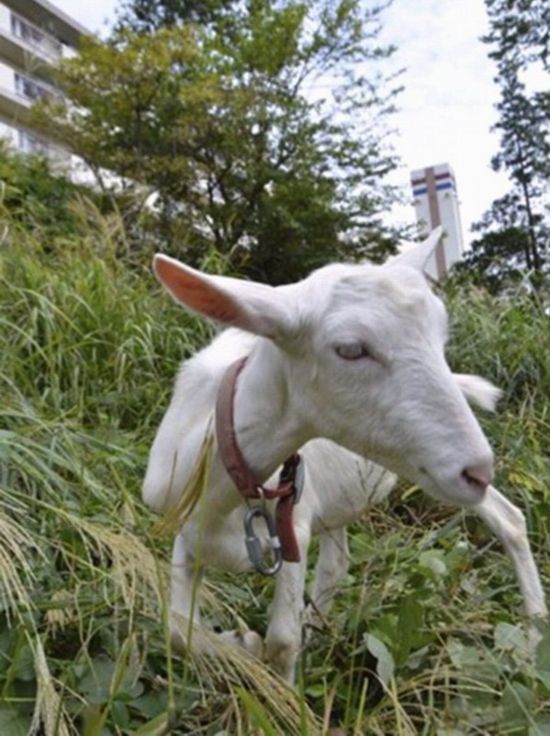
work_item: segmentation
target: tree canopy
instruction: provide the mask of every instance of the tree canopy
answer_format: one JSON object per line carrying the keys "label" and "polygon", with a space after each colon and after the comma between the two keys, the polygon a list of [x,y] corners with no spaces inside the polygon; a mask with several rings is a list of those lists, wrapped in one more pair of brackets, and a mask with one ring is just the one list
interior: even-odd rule
{"label": "tree canopy", "polygon": [[238,0],[127,0],[123,4],[118,21],[118,29],[129,28],[137,32],[151,32],[165,26],[192,22],[204,25],[214,25],[223,19],[225,24],[239,16]]}
{"label": "tree canopy", "polygon": [[87,38],[78,57],[63,63],[57,74],[68,101],[47,102],[36,114],[40,124],[68,145],[100,175],[102,170],[114,172],[136,189],[155,192],[161,239],[171,251],[195,263],[211,245],[228,257],[231,266],[272,282],[291,280],[331,259],[363,255],[370,244],[389,243],[381,231],[380,216],[393,194],[382,178],[395,166],[392,153],[386,143],[387,114],[391,112],[396,91],[375,69],[375,62],[393,51],[376,45],[381,9],[355,0],[313,2],[254,0],[247,3],[135,1],[127,6],[114,33],[107,43]]}
{"label": "tree canopy", "polygon": [[494,203],[476,228],[486,235],[474,242],[468,263],[482,269],[493,287],[508,278],[531,272],[539,279],[550,267],[549,239],[550,235],[550,211],[548,201],[550,174],[550,92],[546,89],[529,89],[528,72],[534,69],[548,71],[548,56],[550,8],[545,0],[485,0],[490,22],[489,33],[482,39],[492,47],[489,55],[497,64],[496,81],[500,88],[500,99],[496,107],[499,115],[495,128],[500,134],[500,149],[491,161],[494,170],[503,170],[508,173],[512,184],[511,191]]}

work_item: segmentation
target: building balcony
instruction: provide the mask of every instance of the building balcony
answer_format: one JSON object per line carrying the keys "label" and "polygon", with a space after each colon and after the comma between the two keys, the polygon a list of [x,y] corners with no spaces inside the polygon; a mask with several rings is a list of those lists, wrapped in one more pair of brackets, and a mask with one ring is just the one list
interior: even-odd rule
{"label": "building balcony", "polygon": [[10,13],[10,29],[12,34],[18,41],[52,62],[56,62],[62,58],[63,51],[61,42],[56,39],[16,13],[12,11]]}
{"label": "building balcony", "polygon": [[30,109],[33,103],[43,99],[52,100],[61,99],[60,92],[43,80],[34,78],[0,61],[0,115],[8,119],[19,120],[26,122],[30,119]]}
{"label": "building balcony", "polygon": [[74,49],[64,44],[54,36],[0,2],[0,58],[12,65],[27,70],[32,74],[47,79],[51,76],[51,66],[63,59],[74,55]]}
{"label": "building balcony", "polygon": [[7,143],[9,147],[23,154],[45,156],[49,161],[54,173],[70,175],[73,157],[67,149],[50,141],[28,128],[20,124],[5,120],[0,115],[0,139]]}
{"label": "building balcony", "polygon": [[[80,37],[90,35],[89,31],[74,18],[69,16],[49,0],[0,0],[0,7],[13,12],[32,24],[41,32],[62,43],[64,47],[78,48]],[[79,3],[75,1],[75,12]]]}

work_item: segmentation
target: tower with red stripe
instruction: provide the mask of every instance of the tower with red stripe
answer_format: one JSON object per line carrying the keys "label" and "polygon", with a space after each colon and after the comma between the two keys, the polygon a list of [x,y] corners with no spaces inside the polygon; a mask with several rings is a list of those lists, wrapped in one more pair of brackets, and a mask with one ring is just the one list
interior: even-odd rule
{"label": "tower with red stripe", "polygon": [[453,264],[460,260],[464,251],[464,246],[456,183],[454,172],[448,163],[443,163],[412,171],[411,176],[411,183],[418,226],[421,235],[426,235],[433,229],[439,225],[443,226],[445,234],[442,242],[429,262],[427,270],[435,278],[441,279],[446,275]]}

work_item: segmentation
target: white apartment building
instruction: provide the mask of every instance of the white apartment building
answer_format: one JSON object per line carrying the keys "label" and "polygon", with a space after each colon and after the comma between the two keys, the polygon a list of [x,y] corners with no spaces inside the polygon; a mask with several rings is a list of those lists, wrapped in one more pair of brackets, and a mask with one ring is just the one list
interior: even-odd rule
{"label": "white apartment building", "polygon": [[29,111],[34,101],[40,98],[59,95],[52,82],[50,70],[52,64],[75,55],[80,37],[89,33],[84,27],[57,8],[48,0],[0,0],[0,136],[8,141],[10,145],[22,152],[46,154],[54,163],[68,168],[72,162],[70,153],[46,138],[32,128]]}

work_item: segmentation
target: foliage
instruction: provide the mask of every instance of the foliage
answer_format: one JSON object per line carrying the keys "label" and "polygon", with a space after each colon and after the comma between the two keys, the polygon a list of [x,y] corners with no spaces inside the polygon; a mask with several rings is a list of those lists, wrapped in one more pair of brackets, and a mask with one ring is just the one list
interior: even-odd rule
{"label": "foliage", "polygon": [[[526,82],[526,74],[531,68],[548,70],[548,35],[546,31],[550,17],[547,3],[542,0],[485,0],[490,22],[490,30],[483,40],[492,47],[489,55],[497,64],[496,81],[500,87],[501,95],[497,108],[499,117],[495,127],[500,133],[500,151],[493,157],[492,165],[495,170],[504,170],[509,173],[512,183],[511,192],[495,202],[477,228],[489,234],[474,243],[479,258],[474,260],[480,268],[489,267],[489,279],[493,286],[500,280],[505,280],[508,268],[534,272],[539,275],[549,270],[550,212],[548,208],[548,190],[550,150],[550,93],[546,90],[529,91]],[[517,239],[515,248],[510,242],[511,232],[507,220],[514,219],[513,225],[525,233]],[[490,254],[500,242],[502,246],[498,260],[491,260]]]}
{"label": "foliage", "polygon": [[498,293],[505,285],[510,286],[522,282],[525,277],[524,254],[529,247],[528,236],[525,230],[516,226],[511,226],[498,230],[490,230],[472,242],[471,246],[459,264],[454,267],[455,276],[467,283],[472,281],[486,287],[493,293]]}
{"label": "foliage", "polygon": [[214,24],[220,21],[222,17],[230,16],[237,4],[237,0],[126,0],[119,15],[119,27],[129,27],[138,32],[150,32],[158,29],[163,26],[192,22],[207,25]]}
{"label": "foliage", "polygon": [[517,68],[526,68],[535,62],[540,62],[547,71],[550,67],[550,37],[547,30],[550,25],[550,9],[544,0],[485,0],[490,19],[490,30],[485,40],[496,45],[491,56],[501,65],[512,65]]}
{"label": "foliage", "polygon": [[9,150],[4,142],[0,141],[0,182],[2,182],[1,199],[5,207],[9,209],[12,220],[27,229],[38,229],[42,234],[53,238],[63,236],[69,233],[73,234],[76,227],[76,218],[68,206],[78,190],[63,174],[53,174],[46,158],[38,156],[21,156]]}
{"label": "foliage", "polygon": [[[88,38],[77,58],[63,63],[57,77],[70,102],[49,101],[36,111],[36,122],[83,157],[107,187],[106,169],[114,172],[138,192],[155,191],[160,229],[154,233],[172,253],[196,264],[210,245],[227,256],[233,268],[275,283],[291,280],[332,259],[362,255],[370,242],[377,240],[386,245],[379,216],[392,197],[392,190],[382,180],[395,164],[384,138],[395,92],[375,69],[375,62],[393,51],[376,45],[381,9],[352,0],[316,2],[262,0],[228,5],[204,24],[174,22],[166,26],[158,8],[138,34],[121,25],[107,44]],[[218,8],[218,4],[165,3],[158,7],[173,10],[172,21],[189,16],[188,8]]]}
{"label": "foliage", "polygon": [[[125,248],[115,213],[101,219],[91,204],[85,231],[52,246],[48,235],[22,229],[5,207],[0,214],[12,237],[0,249],[0,687],[0,730],[3,736],[25,734],[33,721],[36,734],[123,734],[320,734],[339,724],[355,734],[509,734],[531,736],[548,733],[550,693],[550,636],[547,627],[533,663],[526,656],[518,609],[520,598],[512,568],[481,523],[455,510],[439,507],[405,484],[385,508],[376,508],[351,530],[351,570],[341,584],[334,611],[311,637],[302,657],[298,691],[289,691],[259,663],[235,656],[221,663],[169,654],[164,593],[171,541],[154,533],[155,518],[141,505],[140,490],[148,449],[167,401],[179,360],[207,341],[211,330],[173,305],[138,262],[130,269],[114,255]],[[485,292],[450,286],[452,366],[457,371],[480,372],[506,391],[498,415],[483,420],[498,455],[498,486],[527,511],[530,535],[544,579],[550,574],[549,509],[550,364],[546,341],[549,319],[539,297],[490,298]],[[214,575],[210,578],[205,609],[212,625],[232,628],[244,622],[264,633],[273,584],[254,576]]]}

